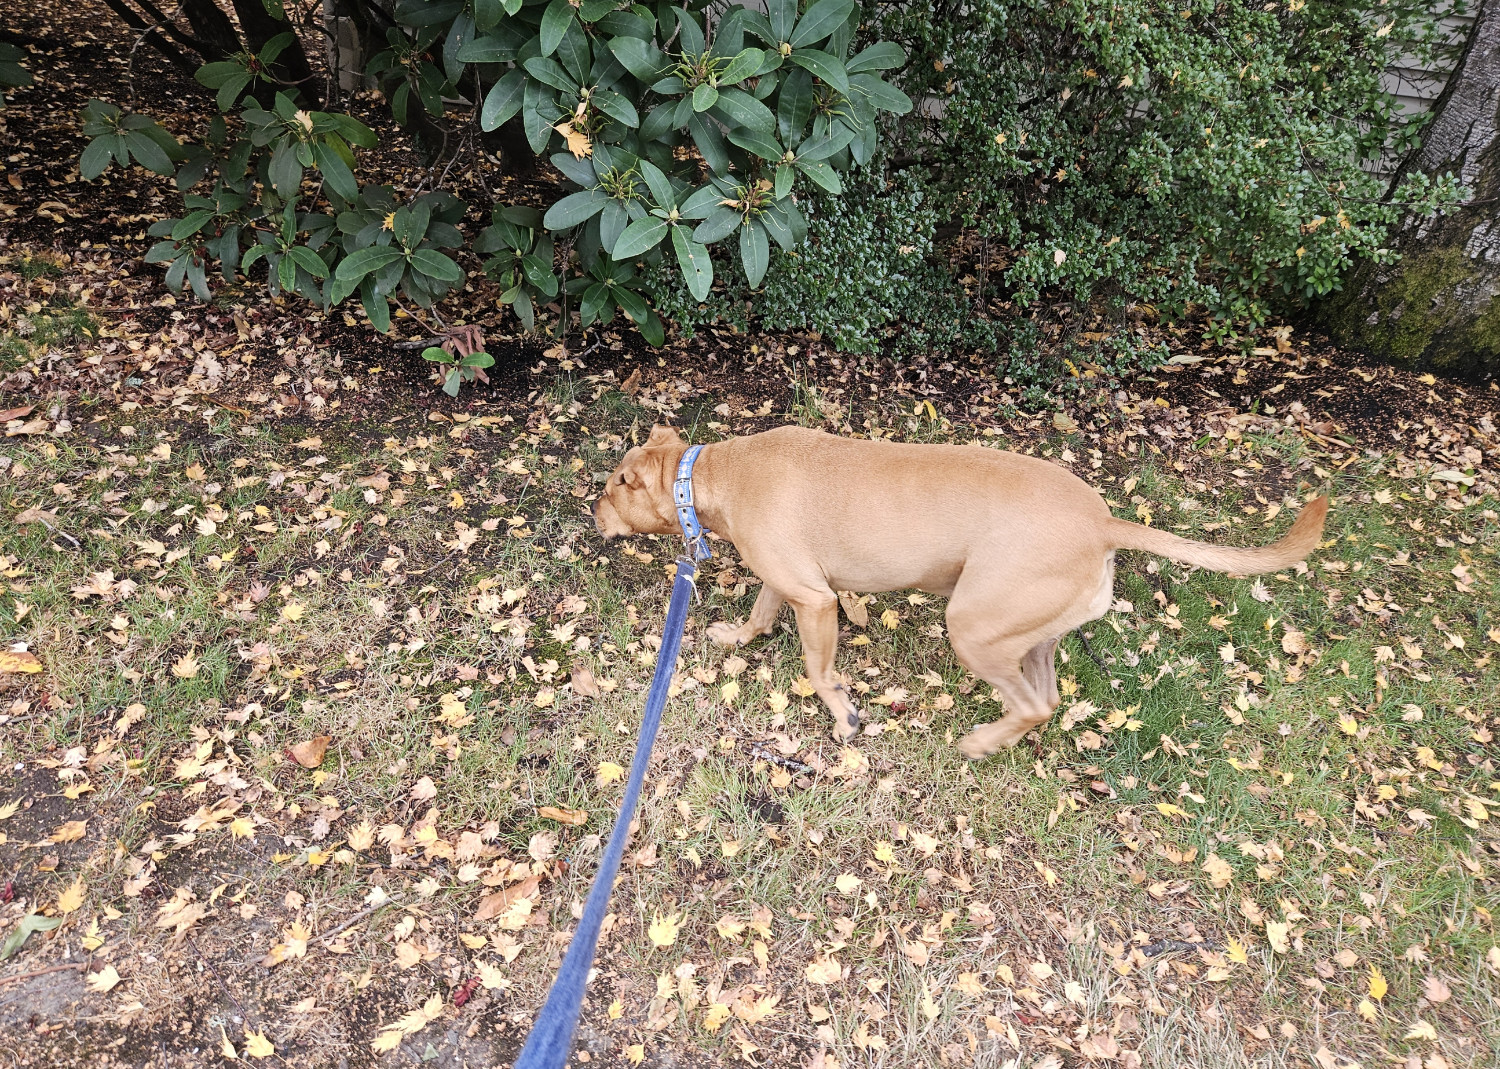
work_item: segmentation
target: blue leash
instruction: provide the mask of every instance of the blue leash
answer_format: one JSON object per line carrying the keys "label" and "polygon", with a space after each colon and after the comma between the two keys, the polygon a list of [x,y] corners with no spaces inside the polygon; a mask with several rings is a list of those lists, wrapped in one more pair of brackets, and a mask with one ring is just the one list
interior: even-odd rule
{"label": "blue leash", "polygon": [[618,815],[580,919],[549,995],[517,1060],[513,1069],[562,1069],[567,1063],[600,933],[623,854],[675,668],[689,606],[696,589],[694,581],[698,561],[711,556],[692,502],[690,472],[702,446],[692,446],[677,472],[674,497],[693,559],[679,559],[653,678],[647,696],[638,741]]}

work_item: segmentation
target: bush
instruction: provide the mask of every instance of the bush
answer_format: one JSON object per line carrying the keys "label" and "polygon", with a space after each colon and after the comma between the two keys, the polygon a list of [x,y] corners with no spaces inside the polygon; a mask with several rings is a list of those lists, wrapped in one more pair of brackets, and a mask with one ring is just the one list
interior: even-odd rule
{"label": "bush", "polygon": [[[643,296],[637,267],[673,263],[696,300],[708,298],[716,270],[709,246],[728,241],[745,280],[758,285],[770,267],[772,246],[793,250],[807,233],[797,194],[841,192],[841,174],[872,159],[878,147],[877,113],[910,111],[910,101],[879,75],[904,61],[900,48],[878,41],[855,51],[856,0],[769,0],[765,14],[737,6],[710,24],[710,0],[622,6],[614,0],[395,0],[386,46],[366,67],[381,83],[398,124],[444,122],[445,99],[465,94],[475,103],[470,120],[486,132],[518,119],[533,152],[546,153],[574,190],[542,212],[498,204],[474,251],[491,255],[484,270],[504,286],[502,297],[529,329],[538,304],[569,297],[583,327],[624,311],[656,345],[663,339],[660,321]],[[230,279],[264,261],[271,293],[290,291],[328,307],[357,293],[371,323],[386,330],[391,300],[429,309],[466,278],[449,251],[464,248],[463,204],[442,189],[413,198],[358,181],[356,149],[375,147],[378,135],[346,114],[316,110],[274,76],[276,58],[295,42],[284,34],[198,71],[221,111],[196,143],[185,146],[153,120],[96,100],[85,109],[82,176],[93,179],[115,163],[175,175],[189,211],[152,227],[159,241],[147,259],[168,264],[167,283],[208,298],[211,261]]]}
{"label": "bush", "polygon": [[1421,124],[1399,116],[1379,77],[1398,52],[1431,58],[1447,45],[1428,5],[1417,0],[1170,0],[970,0],[923,5],[865,0],[865,30],[902,44],[911,57],[898,80],[929,117],[894,127],[892,152],[922,166],[939,212],[1007,245],[1013,257],[1002,279],[1010,297],[1024,305],[1053,289],[1080,301],[1111,293],[1150,302],[1172,317],[1200,305],[1217,320],[1220,334],[1331,291],[1351,257],[1378,251],[1392,222],[1408,208],[1423,210],[1455,194],[1414,175],[1387,201],[1384,180],[1360,165],[1411,141]]}

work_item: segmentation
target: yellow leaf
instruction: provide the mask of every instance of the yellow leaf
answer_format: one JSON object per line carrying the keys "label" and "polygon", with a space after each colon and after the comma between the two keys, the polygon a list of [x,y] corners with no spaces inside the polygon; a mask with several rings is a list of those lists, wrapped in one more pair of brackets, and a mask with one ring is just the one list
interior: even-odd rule
{"label": "yellow leaf", "polygon": [[178,678],[189,679],[194,678],[199,674],[200,664],[191,650],[182,655],[178,660],[171,665],[171,673]]}
{"label": "yellow leaf", "polygon": [[1155,807],[1162,815],[1174,818],[1186,818],[1189,814],[1182,808],[1172,803],[1156,803]]}
{"label": "yellow leaf", "polygon": [[702,1021],[702,1028],[711,1033],[716,1033],[730,1016],[730,1008],[727,1004],[719,1002],[712,1002],[709,1007]]}
{"label": "yellow leaf", "polygon": [[39,673],[44,669],[41,663],[31,652],[23,651],[0,650],[0,673],[19,673],[30,674]]}
{"label": "yellow leaf", "polygon": [[566,138],[568,150],[577,158],[584,158],[592,155],[592,146],[586,134],[574,128],[571,122],[565,120],[557,124],[554,129]]}
{"label": "yellow leaf", "polygon": [[1434,1041],[1438,1038],[1435,1028],[1430,1024],[1419,1019],[1413,1025],[1406,1033],[1403,1038],[1407,1040],[1417,1040]]}
{"label": "yellow leaf", "polygon": [[1373,1022],[1378,1018],[1379,1014],[1375,1005],[1367,999],[1362,999],[1356,1008],[1358,1013],[1361,1018],[1368,1022]]}
{"label": "yellow leaf", "polygon": [[740,693],[740,684],[735,680],[731,679],[723,684],[720,689],[722,699],[727,703],[733,704],[737,699]]}
{"label": "yellow leaf", "polygon": [[395,1028],[380,1033],[371,1045],[374,1053],[384,1053],[396,1049],[401,1043],[404,1037],[403,1033]]}
{"label": "yellow leaf", "polygon": [[644,1058],[644,1044],[633,1044],[625,1048],[625,1053],[631,1064],[636,1066],[640,1065]]}
{"label": "yellow leaf", "polygon": [[806,966],[805,975],[806,979],[809,983],[823,985],[834,983],[840,979],[842,970],[838,961],[831,956],[816,958]]}
{"label": "yellow leaf", "polygon": [[488,962],[478,962],[477,967],[481,983],[487,990],[502,990],[509,987],[511,982],[502,969]]}
{"label": "yellow leaf", "polygon": [[1358,723],[1352,715],[1345,713],[1339,716],[1338,721],[1338,725],[1341,731],[1345,734],[1351,736],[1355,735],[1358,730]]}
{"label": "yellow leaf", "polygon": [[373,845],[374,837],[374,828],[367,819],[348,831],[348,846],[357,851],[366,851]]}
{"label": "yellow leaf", "polygon": [[849,873],[843,873],[836,877],[835,882],[836,887],[841,894],[848,895],[853,894],[862,883],[859,877]]}
{"label": "yellow leaf", "polygon": [[607,1012],[610,1020],[619,1020],[623,1015],[624,1009],[622,1001],[617,998],[610,1004]]}
{"label": "yellow leaf", "polygon": [[222,1024],[220,1025],[221,1035],[221,1041],[220,1052],[222,1056],[228,1060],[233,1061],[238,1059],[238,1055],[232,1042],[228,1039],[227,1034]]}
{"label": "yellow leaf", "polygon": [[113,989],[120,981],[119,974],[113,965],[107,965],[97,972],[86,973],[86,987],[91,991],[98,993],[105,993]]}
{"label": "yellow leaf", "polygon": [[8,819],[14,815],[19,809],[21,804],[19,800],[13,800],[0,806],[0,821]]}
{"label": "yellow leaf", "polygon": [[244,839],[254,837],[254,823],[248,818],[240,817],[230,823],[229,830],[234,839]]}
{"label": "yellow leaf", "polygon": [[675,943],[679,929],[681,915],[676,913],[664,917],[656,914],[648,931],[648,935],[652,943],[659,947],[667,947]]}
{"label": "yellow leaf", "polygon": [[1209,876],[1212,887],[1221,889],[1229,885],[1233,877],[1233,868],[1215,853],[1210,853],[1203,863],[1202,870]]}
{"label": "yellow leaf", "polygon": [[80,840],[86,832],[87,820],[82,821],[69,821],[59,826],[50,837],[49,841],[54,844],[61,844]]}
{"label": "yellow leaf", "polygon": [[269,1057],[275,1054],[275,1049],[263,1031],[257,1032],[246,1031],[246,1037],[245,1054],[250,1057],[261,1058]]}
{"label": "yellow leaf", "polygon": [[596,782],[600,787],[621,779],[626,771],[623,767],[613,762],[607,761],[602,761],[597,769]]}
{"label": "yellow leaf", "polygon": [[59,895],[56,906],[58,913],[65,915],[73,913],[82,906],[86,892],[86,886],[81,879],[78,879]]}
{"label": "yellow leaf", "polygon": [[1388,990],[1388,983],[1378,968],[1371,965],[1368,980],[1368,990],[1369,996],[1378,1002],[1383,999]]}
{"label": "yellow leaf", "polygon": [[1225,953],[1228,960],[1237,964],[1246,964],[1248,960],[1246,948],[1238,939],[1231,937],[1227,940]]}
{"label": "yellow leaf", "polygon": [[899,614],[893,609],[887,609],[882,614],[880,618],[882,625],[889,630],[894,630],[899,626],[900,620]]}

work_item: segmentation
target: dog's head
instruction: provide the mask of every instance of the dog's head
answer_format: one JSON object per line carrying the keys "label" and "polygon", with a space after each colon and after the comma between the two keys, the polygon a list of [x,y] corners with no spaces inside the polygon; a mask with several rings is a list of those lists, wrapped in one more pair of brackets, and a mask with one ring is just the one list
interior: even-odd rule
{"label": "dog's head", "polygon": [[683,451],[684,443],[675,429],[657,425],[644,445],[630,449],[608,480],[603,491],[594,503],[593,514],[596,527],[605,540],[633,534],[674,534],[678,529],[671,488],[676,465]]}

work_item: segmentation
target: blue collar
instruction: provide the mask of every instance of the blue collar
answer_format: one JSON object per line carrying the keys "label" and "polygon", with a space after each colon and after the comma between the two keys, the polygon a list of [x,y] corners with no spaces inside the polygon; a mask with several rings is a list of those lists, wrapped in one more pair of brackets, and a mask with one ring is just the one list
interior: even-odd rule
{"label": "blue collar", "polygon": [[690,555],[695,562],[705,560],[712,556],[707,539],[708,529],[700,522],[694,506],[692,483],[692,470],[705,445],[691,445],[684,453],[677,468],[673,489],[673,497],[679,523]]}

